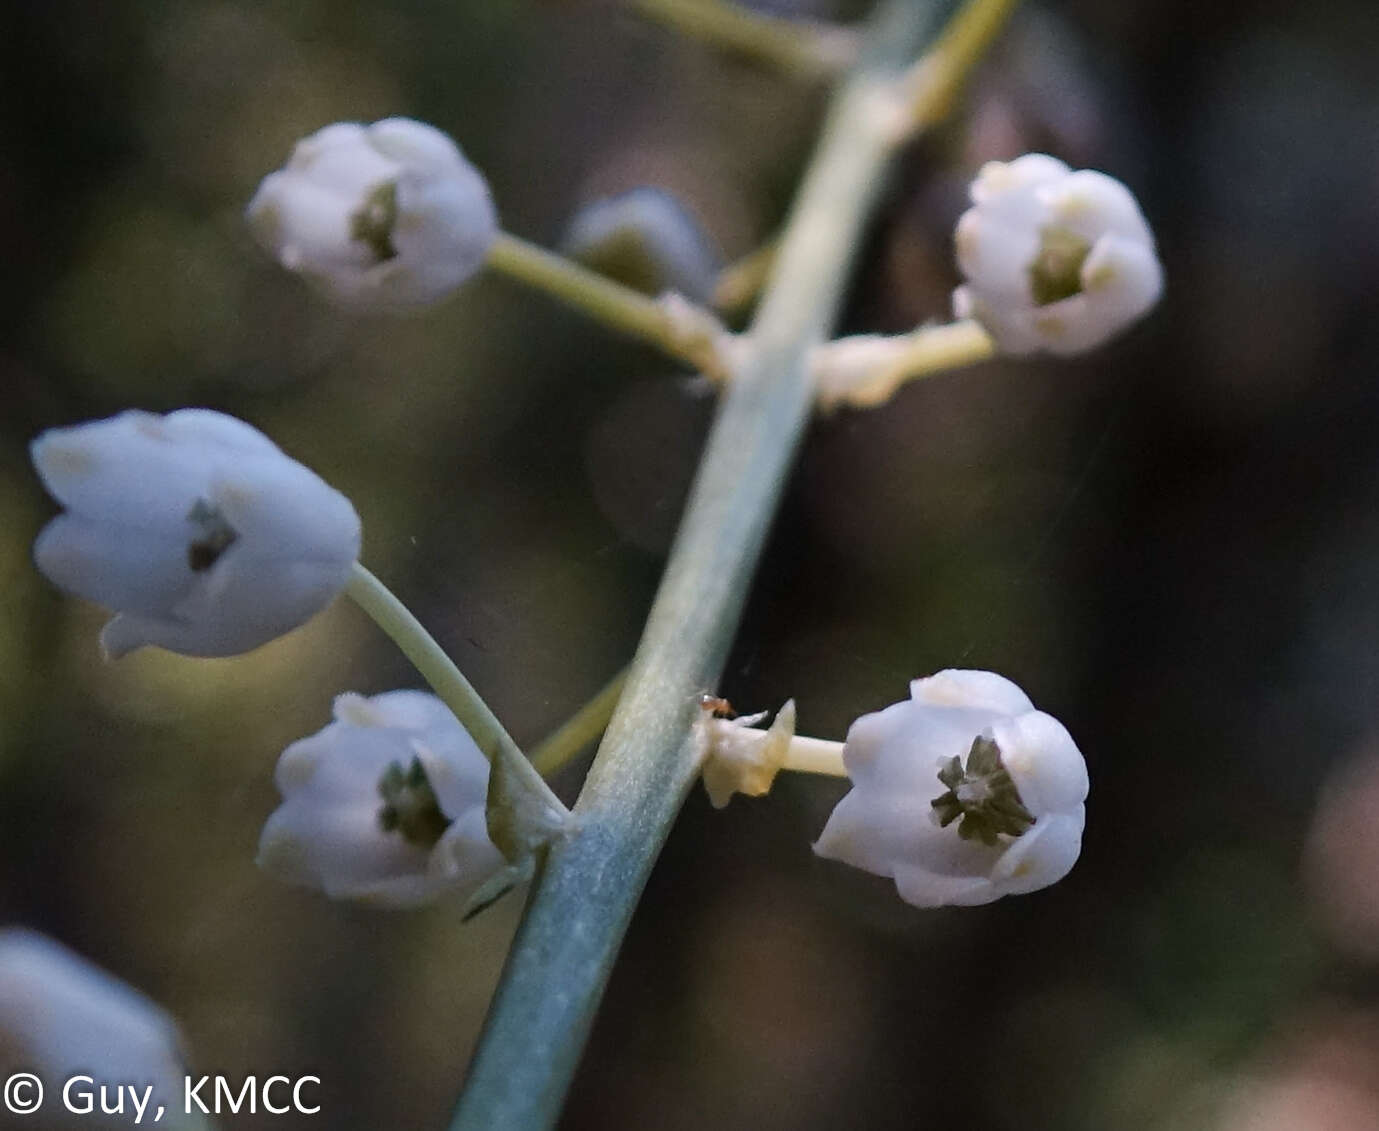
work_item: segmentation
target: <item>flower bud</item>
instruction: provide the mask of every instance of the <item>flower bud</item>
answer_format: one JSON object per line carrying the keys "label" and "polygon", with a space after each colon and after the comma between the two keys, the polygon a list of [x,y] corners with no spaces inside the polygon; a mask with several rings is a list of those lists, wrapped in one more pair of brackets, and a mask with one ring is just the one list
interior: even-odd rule
{"label": "flower bud", "polygon": [[471,895],[508,863],[488,835],[485,810],[490,766],[474,740],[437,696],[417,691],[396,691],[367,698],[351,693],[336,698],[333,723],[286,748],[279,761],[275,779],[284,801],[265,824],[259,847],[258,865],[289,883],[318,888],[331,898],[358,900],[389,907],[415,907],[452,893],[462,898]]}
{"label": "flower bud", "polygon": [[902,898],[917,906],[974,905],[1048,886],[1065,876],[1079,856],[1088,781],[1083,757],[1062,724],[1035,708],[1016,684],[990,672],[950,670],[911,683],[911,699],[857,719],[849,730],[842,757],[853,787],[834,810],[814,849],[817,853],[893,879]]}
{"label": "flower bud", "polygon": [[973,205],[958,221],[955,239],[959,266],[967,282],[953,293],[955,315],[978,320],[1006,354],[1025,355],[1043,350],[1062,355],[1079,354],[1103,344],[1145,314],[1156,302],[1162,290],[1162,273],[1151,232],[1133,196],[1118,180],[1091,170],[1072,171],[1062,162],[1044,154],[1029,154],[1009,163],[988,162],[970,188]]}
{"label": "flower bud", "polygon": [[673,290],[694,301],[705,302],[711,297],[720,266],[719,258],[696,221],[674,196],[656,188],[642,187],[588,204],[576,214],[561,244],[566,254],[610,277],[653,296]]}
{"label": "flower bud", "polygon": [[112,659],[149,644],[194,656],[227,656],[249,651],[299,626],[327,605],[346,584],[360,547],[360,521],[348,499],[284,453],[256,429],[232,417],[205,409],[188,409],[161,416],[132,410],[104,420],[44,432],[31,445],[32,460],[47,490],[68,509],[42,530],[33,548],[37,567],[59,588],[117,610],[100,637],[104,652]]}
{"label": "flower bud", "polygon": [[437,302],[480,268],[497,233],[497,218],[485,180],[447,135],[431,126],[405,118],[389,118],[370,125],[337,122],[298,142],[286,167],[266,177],[248,206],[247,216],[254,238],[287,269],[301,274],[342,305],[360,309],[405,309]]}
{"label": "flower bud", "polygon": [[[58,1118],[36,1126],[131,1127],[137,1122],[152,1123],[161,1106],[174,1115],[168,1126],[180,1126],[183,1068],[178,1030],[170,1017],[149,999],[51,939],[28,929],[8,928],[0,931],[0,1075],[9,1080],[18,1072],[37,1073],[47,1091],[46,1111],[64,1110],[63,1085],[77,1076],[91,1077],[90,1086],[78,1079],[67,1095],[73,1113],[69,1123]],[[104,1113],[97,1097],[103,1085],[112,1108],[118,1091],[122,1099],[122,1113]],[[14,1093],[13,1100],[25,1102],[23,1091]],[[136,1099],[145,1114],[138,1120]]]}

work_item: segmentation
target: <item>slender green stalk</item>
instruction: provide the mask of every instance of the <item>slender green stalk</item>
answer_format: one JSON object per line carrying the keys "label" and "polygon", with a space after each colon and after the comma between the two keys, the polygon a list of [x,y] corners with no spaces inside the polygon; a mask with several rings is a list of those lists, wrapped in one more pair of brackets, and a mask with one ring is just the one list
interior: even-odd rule
{"label": "slender green stalk", "polygon": [[[821,346],[815,357],[817,398],[821,410],[828,411],[842,405],[858,408],[874,407],[890,399],[903,383],[979,363],[996,355],[996,345],[984,328],[972,319],[920,328],[911,333],[884,338],[869,336],[839,339]],[[845,359],[854,343],[864,360],[850,363]],[[876,354],[876,364],[868,364],[865,359],[868,353]]]}
{"label": "slender green stalk", "polygon": [[1018,5],[1019,0],[967,0],[933,46],[913,67],[909,76],[912,88],[909,129],[916,132],[929,128],[946,117],[969,74],[985,54]]}
{"label": "slender green stalk", "polygon": [[835,96],[830,117],[783,236],[778,261],[750,335],[751,351],[722,401],[675,546],[621,699],[575,809],[575,828],[546,855],[498,990],[452,1127],[457,1131],[532,1131],[554,1125],[621,940],[661,844],[698,772],[700,751],[694,733],[701,694],[715,687],[737,626],[753,570],[812,404],[810,353],[833,329],[848,276],[896,139],[893,114],[894,84],[932,21],[930,7],[915,0],[890,0],[875,17],[864,56]]}
{"label": "slender green stalk", "polygon": [[[945,119],[968,76],[985,54],[1017,6],[1020,0],[968,0],[929,51],[912,65],[905,79],[909,89],[908,105],[903,109],[901,133],[917,134]],[[775,260],[777,241],[770,240],[721,270],[713,296],[713,308],[730,316],[746,308],[765,284]],[[677,6],[682,0],[643,0],[643,6]],[[914,376],[928,375],[925,371],[917,371]]]}
{"label": "slender green stalk", "polygon": [[397,645],[469,733],[491,763],[501,758],[521,788],[540,801],[554,815],[563,815],[567,810],[527,759],[488,706],[450,658],[405,605],[374,575],[356,561],[345,592]]}
{"label": "slender green stalk", "polygon": [[628,673],[625,669],[611,679],[602,689],[559,728],[530,751],[530,760],[540,774],[548,776],[562,767],[604,733],[624,688]]}
{"label": "slender green stalk", "polygon": [[730,316],[746,310],[765,285],[773,267],[778,248],[774,239],[758,247],[722,269],[716,279],[712,300],[714,308],[725,315]]}
{"label": "slender green stalk", "polygon": [[805,20],[772,16],[745,8],[728,0],[631,0],[631,6],[647,17],[656,19],[681,32],[718,46],[757,58],[788,71],[811,77],[827,77],[837,74],[855,61],[859,45],[857,35],[850,29]]}
{"label": "slender green stalk", "polygon": [[732,376],[722,345],[730,336],[712,313],[698,307],[679,295],[653,298],[557,254],[505,232],[500,232],[486,257],[486,266],[562,301],[604,325],[647,342],[684,361],[716,381]]}

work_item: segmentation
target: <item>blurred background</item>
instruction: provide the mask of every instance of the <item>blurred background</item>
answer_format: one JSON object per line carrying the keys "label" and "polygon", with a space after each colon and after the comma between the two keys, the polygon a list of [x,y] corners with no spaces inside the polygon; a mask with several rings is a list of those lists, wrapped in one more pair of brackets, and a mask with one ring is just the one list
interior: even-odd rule
{"label": "blurred background", "polygon": [[[783,778],[771,797],[713,812],[696,789],[663,855],[616,970],[562,1126],[569,1128],[888,1128],[1359,1131],[1379,1127],[1379,103],[1379,16],[1370,2],[1066,0],[1026,5],[951,126],[906,155],[869,235],[844,328],[899,331],[948,313],[952,227],[979,164],[1036,149],[1113,173],[1134,188],[1159,237],[1169,289],[1151,320],[1110,348],[1071,363],[994,363],[911,387],[885,408],[818,420],[807,438],[721,691],[745,712],[797,697],[802,732],[841,739],[852,717],[903,698],[909,678],[953,665],[1000,670],[1065,723],[1088,756],[1093,785],[1083,859],[1056,888],[982,908],[923,913],[900,902],[889,882],[814,858],[809,850],[843,785]],[[521,907],[513,896],[465,926],[456,907],[374,913],[276,884],[252,864],[280,749],[326,723],[333,694],[416,685],[407,663],[344,601],[286,639],[238,660],[195,661],[151,650],[108,665],[96,652],[102,611],[56,593],[30,566],[31,539],[53,512],[26,459],[38,430],[139,407],[211,406],[246,418],[352,498],[365,521],[365,561],[413,605],[524,744],[557,726],[631,656],[714,405],[684,372],[499,279],[482,279],[422,317],[342,318],[251,246],[240,211],[297,138],[331,121],[409,114],[449,130],[488,176],[508,229],[550,244],[584,203],[644,183],[676,193],[728,260],[775,230],[809,150],[822,102],[818,88],[671,35],[611,2],[307,0],[55,0],[10,6],[0,66],[0,921],[40,928],[154,997],[180,1019],[196,1073],[320,1075],[320,1128],[444,1126]],[[295,1122],[239,1116],[236,1128]]]}

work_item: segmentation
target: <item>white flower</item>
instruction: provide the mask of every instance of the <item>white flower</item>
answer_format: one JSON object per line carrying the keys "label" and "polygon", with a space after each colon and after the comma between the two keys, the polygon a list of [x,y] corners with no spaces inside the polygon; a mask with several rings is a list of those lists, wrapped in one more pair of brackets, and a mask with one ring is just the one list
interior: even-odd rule
{"label": "white flower", "polygon": [[368,125],[337,122],[298,142],[285,169],[266,176],[247,208],[247,218],[256,240],[287,269],[301,274],[342,304],[353,308],[400,309],[425,305],[439,300],[479,269],[497,233],[497,218],[485,180],[447,135],[429,125],[404,118],[390,118]]}
{"label": "white flower", "polygon": [[1081,353],[1104,343],[1146,313],[1161,295],[1162,275],[1153,236],[1132,194],[1118,180],[1090,170],[1071,171],[1063,162],[1043,154],[1029,154],[1009,163],[988,162],[970,188],[973,205],[959,220],[955,239],[959,266],[967,282],[953,293],[955,315],[978,320],[1006,354],[1024,355],[1043,350],[1062,355]]}
{"label": "white flower", "polygon": [[258,865],[288,882],[319,888],[333,899],[355,899],[392,907],[415,907],[449,893],[466,898],[508,863],[488,837],[485,807],[490,765],[470,735],[437,697],[419,691],[396,691],[367,698],[351,693],[336,698],[333,721],[318,733],[289,745],[279,760],[275,779],[284,800],[265,825],[260,842]]}
{"label": "white flower", "polygon": [[718,257],[696,221],[673,195],[652,187],[643,187],[596,201],[577,212],[562,243],[565,253],[609,276],[654,296],[672,289],[699,303],[710,299],[720,266]]}
{"label": "white flower", "polygon": [[161,416],[131,410],[109,419],[44,432],[30,446],[34,464],[47,490],[68,509],[43,529],[33,548],[37,566],[57,586],[118,611],[100,636],[105,653],[114,659],[148,643],[193,656],[228,656],[248,651],[300,625],[320,610],[344,587],[360,548],[360,520],[348,500],[246,423],[211,410],[188,409]]}
{"label": "white flower", "polygon": [[[171,1018],[148,998],[49,938],[28,929],[10,928],[0,931],[0,1073],[6,1078],[17,1072],[37,1073],[48,1091],[44,1109],[62,1108],[61,1086],[73,1076],[86,1075],[95,1079],[96,1100],[91,1111],[72,1118],[71,1126],[131,1126],[136,1122],[135,1099],[145,1108],[141,1123],[152,1123],[161,1103],[171,1114],[181,1111],[183,1064],[178,1031]],[[124,1115],[102,1115],[98,1088],[105,1083],[110,1106],[114,1106],[117,1086],[123,1089]],[[83,1109],[93,1089],[79,1082],[72,1096],[73,1105]]]}
{"label": "white flower", "polygon": [[1062,724],[1033,706],[1016,684],[990,672],[950,670],[911,683],[911,699],[857,719],[849,730],[842,758],[854,787],[835,809],[814,849],[818,853],[894,879],[901,898],[917,906],[974,905],[1048,886],[1066,875],[1079,855],[1088,780],[1083,757]]}

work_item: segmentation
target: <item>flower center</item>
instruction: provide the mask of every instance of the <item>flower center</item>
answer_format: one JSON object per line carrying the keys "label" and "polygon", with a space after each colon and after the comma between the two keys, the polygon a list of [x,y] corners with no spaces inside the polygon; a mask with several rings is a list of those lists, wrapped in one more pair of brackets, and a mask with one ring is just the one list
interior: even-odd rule
{"label": "flower center", "polygon": [[238,535],[214,506],[205,500],[197,498],[186,518],[196,529],[196,536],[188,545],[188,566],[194,572],[204,572],[211,569],[227,548],[237,540]]}
{"label": "flower center", "polygon": [[366,196],[362,207],[350,217],[350,237],[367,245],[373,253],[376,263],[385,262],[397,256],[398,252],[392,241],[392,236],[398,217],[396,182],[388,181],[376,187]]}
{"label": "flower center", "polygon": [[1036,305],[1046,306],[1082,292],[1081,268],[1091,250],[1091,245],[1081,237],[1065,229],[1047,227],[1042,230],[1040,249],[1029,269],[1031,294]]}
{"label": "flower center", "polygon": [[440,809],[436,796],[419,758],[415,757],[405,770],[399,762],[390,763],[378,783],[378,792],[383,801],[379,814],[379,824],[385,832],[396,832],[408,843],[430,850],[439,842],[451,822]]}
{"label": "flower center", "polygon": [[1024,805],[1017,789],[1001,759],[999,746],[993,739],[980,735],[973,741],[965,768],[960,757],[954,756],[938,771],[938,779],[948,790],[931,803],[943,828],[958,820],[958,833],[963,840],[977,839],[989,846],[998,845],[1000,834],[1019,838],[1036,820]]}

